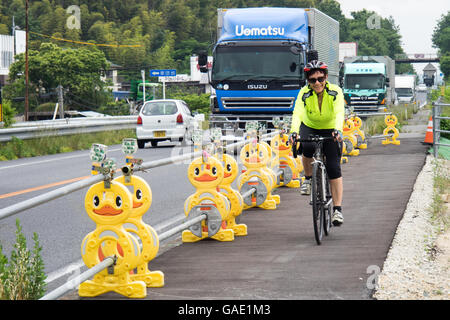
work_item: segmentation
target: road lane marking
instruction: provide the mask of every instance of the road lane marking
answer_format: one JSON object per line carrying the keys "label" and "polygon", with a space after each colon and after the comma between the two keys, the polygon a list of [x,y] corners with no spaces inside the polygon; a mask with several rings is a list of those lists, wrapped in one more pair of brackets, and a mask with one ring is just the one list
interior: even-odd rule
{"label": "road lane marking", "polygon": [[49,184],[31,188],[26,189],[14,192],[1,195],[0,194],[0,199],[8,198],[11,197],[31,192],[49,188],[56,186],[57,186],[70,183],[75,182],[91,177],[92,176],[83,176],[85,177],[80,177],[66,180]]}
{"label": "road lane marking", "polygon": [[[75,155],[64,157],[62,157],[54,159],[42,160],[28,163],[24,163],[20,164],[7,166],[3,167],[0,167],[0,170],[7,169],[9,169],[24,166],[38,164],[50,162],[55,161],[64,160],[74,158],[82,157],[86,157],[86,154],[83,154],[79,155]],[[108,150],[108,152],[112,152],[121,150],[121,148],[118,148],[114,149]]]}

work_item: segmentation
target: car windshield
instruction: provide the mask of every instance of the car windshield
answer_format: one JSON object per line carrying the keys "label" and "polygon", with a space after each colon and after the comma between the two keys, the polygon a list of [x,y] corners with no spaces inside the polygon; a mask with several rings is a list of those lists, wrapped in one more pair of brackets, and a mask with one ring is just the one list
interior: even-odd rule
{"label": "car windshield", "polygon": [[384,82],[384,76],[382,75],[377,74],[369,75],[358,75],[350,74],[345,76],[345,88],[348,89],[379,89],[383,88]]}
{"label": "car windshield", "polygon": [[172,115],[176,113],[177,111],[177,107],[175,102],[147,102],[144,106],[142,111],[143,115],[149,116],[152,115]]}
{"label": "car windshield", "polygon": [[302,67],[298,67],[303,59],[301,53],[297,55],[292,52],[289,46],[239,46],[237,47],[217,47],[216,49],[212,74],[212,81],[235,80],[240,81],[249,79],[256,80],[260,79],[269,80],[276,78],[278,80],[297,80],[303,77]]}
{"label": "car windshield", "polygon": [[412,96],[413,94],[412,89],[410,88],[396,88],[395,90],[398,96],[403,97]]}

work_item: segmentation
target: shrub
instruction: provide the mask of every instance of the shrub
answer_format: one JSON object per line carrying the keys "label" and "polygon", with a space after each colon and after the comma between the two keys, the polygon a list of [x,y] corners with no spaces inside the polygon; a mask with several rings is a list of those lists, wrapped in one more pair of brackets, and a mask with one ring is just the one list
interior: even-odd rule
{"label": "shrub", "polygon": [[35,232],[33,236],[34,244],[33,250],[30,252],[27,247],[26,239],[23,234],[18,218],[16,221],[16,242],[12,251],[9,261],[3,252],[0,244],[0,299],[5,300],[35,300],[40,298],[44,295],[46,288],[44,268],[44,264],[40,254],[42,248],[40,247],[38,237]]}

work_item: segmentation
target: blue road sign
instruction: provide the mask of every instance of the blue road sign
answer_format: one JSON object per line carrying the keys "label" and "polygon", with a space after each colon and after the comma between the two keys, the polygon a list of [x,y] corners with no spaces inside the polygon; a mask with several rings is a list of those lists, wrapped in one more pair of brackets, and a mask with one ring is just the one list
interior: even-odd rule
{"label": "blue road sign", "polygon": [[150,76],[154,77],[158,77],[171,76],[171,77],[176,76],[176,70],[170,69],[168,69],[163,70],[150,70]]}

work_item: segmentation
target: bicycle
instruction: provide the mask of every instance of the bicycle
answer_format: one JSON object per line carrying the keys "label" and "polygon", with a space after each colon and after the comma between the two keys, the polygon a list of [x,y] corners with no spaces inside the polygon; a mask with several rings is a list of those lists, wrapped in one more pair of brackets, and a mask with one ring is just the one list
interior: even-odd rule
{"label": "bicycle", "polygon": [[311,196],[310,205],[312,205],[313,215],[313,222],[316,244],[321,245],[323,234],[328,235],[331,229],[332,199],[330,186],[323,158],[323,142],[327,140],[334,140],[334,137],[324,137],[316,135],[310,135],[309,139],[297,139],[297,135],[293,132],[292,136],[294,141],[292,148],[294,158],[298,156],[297,142],[314,142],[316,146],[313,158],[312,167]]}

